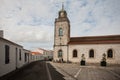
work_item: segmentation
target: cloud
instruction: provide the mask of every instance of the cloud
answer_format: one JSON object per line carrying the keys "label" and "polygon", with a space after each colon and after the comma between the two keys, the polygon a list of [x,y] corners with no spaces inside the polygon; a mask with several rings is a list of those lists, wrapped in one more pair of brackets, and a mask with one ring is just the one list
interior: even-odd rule
{"label": "cloud", "polygon": [[54,21],[58,16],[58,12],[61,8],[62,1],[63,3],[64,1],[65,10],[66,10],[71,23],[70,22],[71,28],[71,36],[78,36],[76,37],[84,36],[105,35],[120,34],[120,9],[119,3],[120,5],[120,0],[74,0],[28,0],[9,0],[11,1],[5,0],[0,0],[0,29],[3,29],[5,33],[5,38],[6,38],[21,44],[27,48],[29,48],[29,49],[38,47],[49,48],[51,49],[53,47],[54,33]]}
{"label": "cloud", "polygon": [[[119,7],[120,1],[118,0],[116,0],[114,3],[114,0],[101,0],[97,1],[95,0],[91,1],[87,0],[87,4],[86,5],[82,7],[78,6],[78,5],[74,7],[73,3],[70,4],[71,7],[73,7],[75,8],[71,10],[71,16],[70,14],[71,18],[70,16],[71,22],[71,36],[86,36],[90,35],[88,36],[105,35],[120,34],[120,28],[119,24],[120,26],[119,20],[120,22],[120,5]],[[81,1],[83,0],[79,0]]]}
{"label": "cloud", "polygon": [[[4,20],[3,22],[4,26],[2,26],[2,29],[6,31],[4,32],[8,34],[4,35],[11,40],[19,42],[45,42],[53,40],[51,38],[53,37],[50,35],[53,35],[52,28],[53,30],[53,27],[45,25],[33,26],[27,25],[29,26],[25,25],[21,25],[13,24],[15,22],[17,21],[11,20]],[[14,22],[12,23],[10,22]],[[13,37],[14,35],[14,39]],[[50,33],[52,34],[49,34]]]}

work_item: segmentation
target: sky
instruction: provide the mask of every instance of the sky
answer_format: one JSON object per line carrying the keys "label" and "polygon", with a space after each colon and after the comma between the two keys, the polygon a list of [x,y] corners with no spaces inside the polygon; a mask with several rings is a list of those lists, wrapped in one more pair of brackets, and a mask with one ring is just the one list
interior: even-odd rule
{"label": "sky", "polygon": [[4,30],[4,37],[9,40],[17,43],[21,45],[26,49],[32,50],[38,48],[49,49],[53,49],[54,37],[54,24],[55,18],[59,17],[58,16],[58,11],[60,11],[62,6],[62,1],[64,4],[64,8],[67,12],[68,17],[70,21],[71,31],[71,37],[91,36],[111,35],[120,35],[120,0],[0,0],[0,30]]}

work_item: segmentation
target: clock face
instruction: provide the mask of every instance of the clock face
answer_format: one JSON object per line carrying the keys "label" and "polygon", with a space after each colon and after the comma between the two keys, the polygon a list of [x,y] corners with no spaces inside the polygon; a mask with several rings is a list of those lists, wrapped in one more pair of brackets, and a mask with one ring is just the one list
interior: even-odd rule
{"label": "clock face", "polygon": [[60,13],[61,17],[64,17],[64,12],[62,12]]}

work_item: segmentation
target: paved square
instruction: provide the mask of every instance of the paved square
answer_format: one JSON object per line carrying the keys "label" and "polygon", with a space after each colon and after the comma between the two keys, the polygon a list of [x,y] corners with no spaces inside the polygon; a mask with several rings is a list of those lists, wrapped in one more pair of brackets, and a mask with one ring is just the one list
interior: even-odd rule
{"label": "paved square", "polygon": [[120,80],[120,67],[119,65],[115,65],[104,67],[98,66],[100,65],[93,64],[85,66],[81,66],[78,64],[72,63],[66,64],[68,63],[54,63],[50,62],[57,70],[58,71],[65,76],[64,79],[67,80]]}

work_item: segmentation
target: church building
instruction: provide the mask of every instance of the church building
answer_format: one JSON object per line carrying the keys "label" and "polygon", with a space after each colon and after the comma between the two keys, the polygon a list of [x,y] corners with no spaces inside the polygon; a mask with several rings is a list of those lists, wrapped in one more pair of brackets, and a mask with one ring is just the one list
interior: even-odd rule
{"label": "church building", "polygon": [[102,58],[104,53],[106,55],[106,59],[107,63],[114,64],[120,64],[120,35],[114,35],[98,36],[93,36],[77,37],[70,37],[70,22],[67,16],[67,12],[64,10],[64,6],[62,6],[62,8],[58,13],[58,18],[55,19],[55,23],[54,36],[54,60],[57,61],[61,60],[61,59],[66,62],[80,62],[81,58],[82,55],[84,54],[85,59],[86,63],[100,63],[100,62]]}

